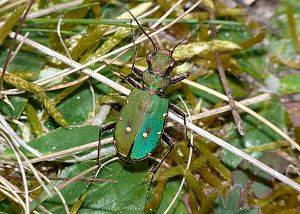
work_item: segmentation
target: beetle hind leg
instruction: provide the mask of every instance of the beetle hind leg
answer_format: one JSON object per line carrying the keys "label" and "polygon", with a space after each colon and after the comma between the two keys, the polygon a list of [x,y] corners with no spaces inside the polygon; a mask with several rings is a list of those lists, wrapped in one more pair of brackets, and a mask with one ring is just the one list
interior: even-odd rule
{"label": "beetle hind leg", "polygon": [[183,118],[184,124],[184,130],[186,139],[188,142],[188,147],[192,147],[193,151],[193,152],[197,154],[197,152],[194,147],[195,146],[191,145],[190,141],[187,134],[186,116],[186,113],[184,112],[176,106],[174,104],[170,104],[170,109]]}
{"label": "beetle hind leg", "polygon": [[183,118],[184,124],[184,130],[186,139],[189,141],[188,138],[187,134],[186,117],[186,113],[184,112],[176,106],[174,104],[170,104],[170,109],[175,112],[175,113]]}
{"label": "beetle hind leg", "polygon": [[155,167],[152,171],[151,169],[152,174],[149,184],[149,185],[146,195],[147,199],[149,197],[149,193],[150,191],[151,185],[158,170],[161,165],[169,155],[172,151],[174,147],[174,142],[173,144],[172,140],[168,134],[164,133],[163,132],[162,138],[165,143],[169,146],[169,150],[167,152],[161,160]]}
{"label": "beetle hind leg", "polygon": [[[99,135],[97,149],[97,156],[96,163],[97,167],[92,173],[92,178],[96,178],[99,170],[100,168],[100,151],[101,147],[102,133],[113,129],[115,128],[116,123],[114,122],[115,123],[111,123],[100,126],[99,131]],[[86,193],[90,186],[92,181],[90,179],[87,184],[85,188],[82,192],[80,196],[79,197],[79,202],[80,200],[82,204],[84,200],[87,195],[86,194]]]}
{"label": "beetle hind leg", "polygon": [[100,165],[100,153],[101,145],[102,133],[113,129],[115,128],[116,122],[112,122],[114,123],[111,123],[100,126],[98,137],[97,155],[97,158],[96,163],[99,169]]}

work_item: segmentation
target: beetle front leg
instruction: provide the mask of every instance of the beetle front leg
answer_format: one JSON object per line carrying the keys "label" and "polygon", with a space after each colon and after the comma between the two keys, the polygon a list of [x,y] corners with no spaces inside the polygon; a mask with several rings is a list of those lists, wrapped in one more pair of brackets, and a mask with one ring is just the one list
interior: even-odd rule
{"label": "beetle front leg", "polygon": [[185,74],[181,74],[174,76],[171,80],[171,84],[175,84],[187,78],[190,74],[191,73],[183,73]]}
{"label": "beetle front leg", "polygon": [[132,68],[133,72],[139,76],[142,77],[143,73],[143,71],[139,69],[136,67],[135,68],[135,64],[133,61]]}
{"label": "beetle front leg", "polygon": [[133,86],[140,89],[144,89],[143,88],[142,84],[141,84],[131,77],[125,77],[125,80]]}
{"label": "beetle front leg", "polygon": [[118,73],[119,76],[130,84],[134,87],[141,89],[143,89],[143,88],[142,84],[141,84],[134,79],[134,78],[127,76],[124,75],[120,73]]}
{"label": "beetle front leg", "polygon": [[143,71],[139,69],[135,66],[135,58],[137,50],[138,49],[133,50],[135,51],[135,54],[133,55],[135,55],[132,61],[132,69],[135,74],[141,77],[143,76]]}

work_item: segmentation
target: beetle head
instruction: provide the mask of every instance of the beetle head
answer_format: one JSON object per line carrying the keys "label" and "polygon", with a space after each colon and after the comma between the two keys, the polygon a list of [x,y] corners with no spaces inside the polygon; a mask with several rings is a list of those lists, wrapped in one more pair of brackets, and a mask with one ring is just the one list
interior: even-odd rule
{"label": "beetle head", "polygon": [[173,57],[172,56],[172,51],[166,50],[159,50],[159,51],[148,54],[146,59],[147,61],[148,67],[150,72],[165,77],[165,76],[169,76],[170,73],[173,69],[175,65],[175,61]]}

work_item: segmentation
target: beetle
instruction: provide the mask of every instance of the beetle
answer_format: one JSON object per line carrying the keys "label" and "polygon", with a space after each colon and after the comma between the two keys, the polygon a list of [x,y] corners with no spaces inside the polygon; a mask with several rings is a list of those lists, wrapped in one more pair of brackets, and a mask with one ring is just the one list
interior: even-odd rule
{"label": "beetle", "polygon": [[[190,73],[181,74],[171,77],[171,73],[175,66],[175,60],[172,55],[176,47],[188,38],[187,37],[176,45],[170,50],[164,49],[158,50],[154,42],[139,23],[129,10],[128,11],[143,32],[151,42],[154,50],[146,56],[148,67],[144,72],[135,66],[135,58],[133,57],[132,69],[133,73],[141,79],[141,83],[129,76],[119,75],[134,87],[128,96],[125,104],[120,111],[117,121],[109,124],[101,125],[99,131],[99,141],[97,151],[98,151],[96,163],[100,170],[100,154],[102,134],[108,131],[114,131],[114,143],[117,153],[122,160],[127,163],[134,163],[148,158],[157,148],[162,140],[170,147],[160,162],[152,171],[153,175],[150,182],[152,182],[154,175],[164,161],[171,152],[174,147],[174,145],[169,135],[164,132],[168,111],[171,110],[176,114],[182,117],[185,125],[185,136],[187,139],[186,122],[186,114],[176,106],[170,103],[168,99],[164,96],[164,90],[169,86],[177,83],[187,78]],[[86,192],[89,188],[91,181],[89,181],[85,189],[81,194],[79,198],[81,204],[86,196]],[[98,170],[93,170],[93,177],[97,177]],[[135,54],[137,49],[135,47]],[[188,144],[194,149],[192,145]]]}
{"label": "beetle", "polygon": [[173,52],[177,45],[171,50],[164,49],[158,50],[154,42],[151,38],[145,31],[133,15],[128,11],[142,30],[152,43],[154,51],[146,56],[148,67],[144,72],[135,66],[135,61],[133,58],[132,69],[133,73],[142,80],[141,84],[131,77],[123,77],[127,82],[131,84],[134,88],[127,97],[126,103],[122,108],[116,122],[100,126],[99,134],[98,158],[97,162],[99,165],[99,158],[101,141],[103,132],[114,130],[114,143],[117,153],[123,161],[130,163],[134,163],[148,158],[157,148],[162,139],[169,147],[169,149],[162,160],[155,168],[153,172],[157,170],[160,165],[169,154],[174,146],[170,136],[164,132],[168,111],[171,110],[183,118],[186,125],[186,114],[176,106],[170,103],[168,99],[164,95],[165,89],[169,86],[177,83],[188,77],[190,73],[179,74],[171,78],[171,73],[175,66],[175,60],[172,56]]}

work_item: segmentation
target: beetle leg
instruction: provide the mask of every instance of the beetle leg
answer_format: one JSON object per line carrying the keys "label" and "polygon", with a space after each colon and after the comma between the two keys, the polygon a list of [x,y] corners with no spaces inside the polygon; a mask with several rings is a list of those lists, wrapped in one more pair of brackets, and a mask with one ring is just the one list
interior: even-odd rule
{"label": "beetle leg", "polygon": [[164,132],[162,136],[163,141],[168,145],[170,150],[172,150],[174,147],[174,143],[173,143],[171,138],[168,134]]}
{"label": "beetle leg", "polygon": [[125,80],[133,86],[140,89],[144,89],[143,88],[142,84],[141,84],[131,77],[125,77]]}
{"label": "beetle leg", "polygon": [[171,84],[175,84],[185,79],[189,76],[189,73],[183,73],[185,74],[181,74],[174,76],[171,80]]}
{"label": "beetle leg", "polygon": [[151,178],[149,187],[148,188],[146,196],[148,197],[150,195],[148,194],[150,191],[151,185],[155,176],[156,173],[161,165],[169,155],[173,149],[174,147],[174,142],[173,144],[172,140],[169,135],[164,132],[162,135],[162,138],[165,143],[169,146],[169,149],[162,159],[155,167],[152,171],[152,173],[153,173]]}
{"label": "beetle leg", "polygon": [[99,131],[98,143],[97,150],[97,159],[96,163],[98,166],[99,169],[100,165],[100,153],[101,145],[102,133],[113,129],[115,128],[116,122],[112,122],[114,123],[104,124],[106,125],[101,125]]}
{"label": "beetle leg", "polygon": [[186,120],[186,113],[184,112],[176,106],[174,104],[170,104],[170,109],[174,111],[174,112],[182,117],[183,117],[184,123],[185,132],[185,136],[188,142],[188,146],[190,147],[191,146],[194,152],[197,154],[197,153],[194,147],[190,144],[189,139],[187,135]]}
{"label": "beetle leg", "polygon": [[[112,122],[114,123],[111,123],[103,125],[100,126],[99,133],[98,143],[97,150],[97,156],[96,163],[97,167],[92,173],[92,178],[96,178],[99,170],[100,168],[100,154],[101,144],[102,134],[103,132],[111,130],[115,128],[116,122]],[[81,193],[79,197],[79,199],[83,204],[84,198],[85,198],[87,193],[86,192],[89,188],[92,182],[90,179],[87,184],[85,188]]]}
{"label": "beetle leg", "polygon": [[164,156],[160,162],[156,166],[152,171],[154,174],[152,179],[151,180],[153,179],[155,174],[161,165],[171,152],[174,147],[174,142],[173,144],[172,140],[169,135],[164,132],[162,136],[163,141],[169,146],[169,150],[168,151]]}
{"label": "beetle leg", "polygon": [[141,77],[142,77],[143,73],[144,72],[136,67],[135,66],[135,59],[132,65],[132,69],[134,73]]}
{"label": "beetle leg", "polygon": [[133,52],[134,52],[132,60],[132,69],[134,73],[141,77],[142,77],[142,73],[144,73],[139,69],[135,67],[135,58],[137,54],[137,48],[136,46],[134,37],[135,37],[133,32],[132,25],[132,19],[131,22],[131,26],[130,24],[131,34],[133,38]]}
{"label": "beetle leg", "polygon": [[127,76],[124,75],[119,73],[118,75],[134,87],[141,89],[143,89],[143,88],[142,84],[141,84],[134,79],[134,78]]}
{"label": "beetle leg", "polygon": [[176,114],[180,115],[183,119],[184,123],[185,134],[187,141],[188,139],[186,125],[186,113],[184,112],[176,106],[174,104],[170,104],[170,109],[176,113]]}
{"label": "beetle leg", "polygon": [[143,76],[143,71],[139,69],[136,67],[135,66],[135,59],[137,51],[137,48],[134,48],[134,56],[132,62],[132,69],[134,73],[141,77]]}

